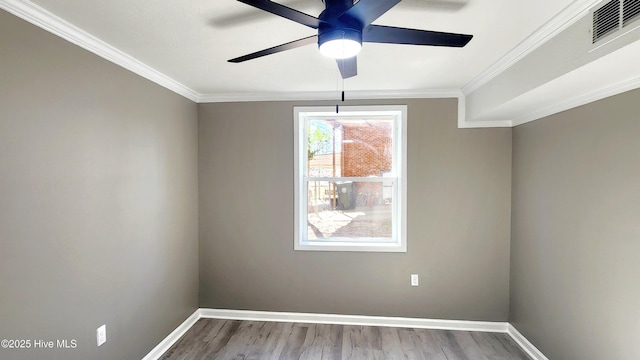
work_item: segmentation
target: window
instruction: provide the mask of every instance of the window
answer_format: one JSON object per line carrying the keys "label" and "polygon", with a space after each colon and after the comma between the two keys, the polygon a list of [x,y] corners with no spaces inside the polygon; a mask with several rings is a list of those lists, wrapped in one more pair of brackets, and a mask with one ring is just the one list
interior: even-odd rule
{"label": "window", "polygon": [[341,106],[337,114],[335,107],[294,108],[295,148],[295,250],[406,252],[406,106],[373,106],[361,107]]}

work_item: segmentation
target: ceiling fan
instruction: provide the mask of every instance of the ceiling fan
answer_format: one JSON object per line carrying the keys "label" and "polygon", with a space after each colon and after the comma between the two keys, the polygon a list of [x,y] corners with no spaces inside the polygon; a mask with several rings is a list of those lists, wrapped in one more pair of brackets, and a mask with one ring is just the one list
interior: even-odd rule
{"label": "ceiling fan", "polygon": [[325,0],[325,9],[318,18],[274,2],[267,0],[237,0],[243,3],[318,30],[318,34],[293,41],[246,55],[229,60],[229,62],[238,63],[296,48],[318,42],[319,50],[323,55],[336,59],[342,78],[346,79],[357,75],[357,54],[360,50],[363,42],[454,47],[464,47],[471,39],[473,35],[440,32],[375,25],[371,24],[402,0],[362,0],[355,2],[351,0]]}

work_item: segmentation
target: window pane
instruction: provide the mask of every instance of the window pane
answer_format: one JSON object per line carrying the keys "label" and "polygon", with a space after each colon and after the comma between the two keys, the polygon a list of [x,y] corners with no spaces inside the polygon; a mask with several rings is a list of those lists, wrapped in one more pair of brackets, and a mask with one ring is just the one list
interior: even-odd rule
{"label": "window pane", "polygon": [[384,118],[364,119],[360,118],[328,119],[309,119],[307,129],[308,163],[307,176],[312,177],[380,177],[393,171],[393,120]]}
{"label": "window pane", "polygon": [[371,176],[380,177],[392,171],[393,151],[393,124],[391,120],[341,120],[342,137],[343,167],[343,176],[348,177],[367,177]]}
{"label": "window pane", "polygon": [[308,176],[313,177],[332,177],[341,176],[341,166],[342,162],[341,151],[341,132],[339,128],[339,124],[333,120],[310,120],[307,127],[308,131],[307,137],[308,147]]}
{"label": "window pane", "polygon": [[348,237],[350,241],[391,241],[393,232],[392,214],[394,183],[391,179],[384,182],[362,182],[340,181],[336,182],[318,181],[308,181],[308,190],[307,219],[308,235],[308,240],[343,240]]}

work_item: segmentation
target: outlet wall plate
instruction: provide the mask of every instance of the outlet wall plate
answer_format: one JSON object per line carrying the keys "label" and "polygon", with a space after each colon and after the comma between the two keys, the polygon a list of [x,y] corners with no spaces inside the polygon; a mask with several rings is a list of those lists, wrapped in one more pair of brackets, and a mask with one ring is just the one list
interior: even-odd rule
{"label": "outlet wall plate", "polygon": [[96,330],[97,342],[97,346],[100,346],[106,342],[106,325],[102,325]]}
{"label": "outlet wall plate", "polygon": [[418,274],[412,274],[411,277],[411,286],[419,286],[419,278]]}

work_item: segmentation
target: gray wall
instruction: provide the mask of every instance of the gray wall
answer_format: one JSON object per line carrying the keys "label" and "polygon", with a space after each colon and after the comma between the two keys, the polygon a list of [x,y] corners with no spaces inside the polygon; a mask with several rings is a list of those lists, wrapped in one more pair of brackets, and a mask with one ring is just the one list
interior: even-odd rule
{"label": "gray wall", "polygon": [[[282,311],[378,315],[456,319],[507,321],[508,306],[511,169],[511,129],[456,129],[457,103],[455,99],[362,101],[349,104],[408,104],[408,253],[370,253],[306,252],[293,250],[293,105],[318,105],[312,102],[297,103],[283,102],[199,104],[200,269],[200,303],[201,307]],[[410,273],[420,274],[420,287],[410,287]]]}
{"label": "gray wall", "polygon": [[[76,339],[79,347],[73,350],[0,350],[1,359],[140,359],[198,307],[197,170],[197,105],[185,99],[0,10],[0,339]],[[96,348],[95,330],[102,323],[107,325],[107,344]]]}
{"label": "gray wall", "polygon": [[624,360],[640,359],[640,279],[640,220],[640,119],[637,108],[640,97],[640,91],[636,90],[565,112],[515,128],[513,135],[513,187],[510,322],[551,359]]}

